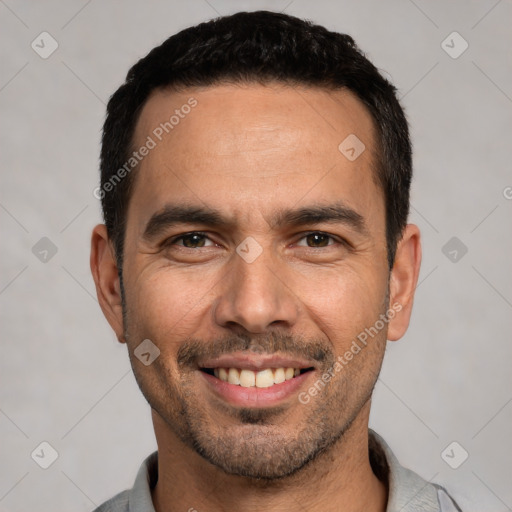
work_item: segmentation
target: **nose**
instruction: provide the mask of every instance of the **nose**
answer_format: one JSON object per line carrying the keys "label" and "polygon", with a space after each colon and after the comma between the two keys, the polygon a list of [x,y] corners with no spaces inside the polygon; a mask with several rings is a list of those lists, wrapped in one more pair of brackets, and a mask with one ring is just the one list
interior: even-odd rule
{"label": "nose", "polygon": [[234,254],[234,261],[224,280],[219,286],[220,294],[214,303],[214,319],[219,326],[244,333],[264,333],[273,327],[292,328],[297,321],[300,309],[299,300],[293,292],[283,270],[279,268],[279,264],[266,255],[266,250],[255,260],[249,263]]}

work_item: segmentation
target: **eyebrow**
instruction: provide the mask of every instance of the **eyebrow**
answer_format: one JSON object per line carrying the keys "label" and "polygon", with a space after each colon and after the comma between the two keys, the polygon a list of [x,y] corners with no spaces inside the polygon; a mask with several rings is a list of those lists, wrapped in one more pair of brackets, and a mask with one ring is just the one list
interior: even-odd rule
{"label": "eyebrow", "polygon": [[[268,223],[272,229],[287,227],[295,227],[321,223],[338,223],[346,225],[363,235],[368,235],[368,230],[364,217],[353,209],[340,202],[328,205],[313,205],[296,209],[280,209]],[[151,240],[166,230],[178,224],[199,224],[214,228],[233,228],[236,224],[235,220],[227,217],[219,211],[209,207],[186,205],[169,205],[151,216],[144,229],[143,238],[147,240]]]}

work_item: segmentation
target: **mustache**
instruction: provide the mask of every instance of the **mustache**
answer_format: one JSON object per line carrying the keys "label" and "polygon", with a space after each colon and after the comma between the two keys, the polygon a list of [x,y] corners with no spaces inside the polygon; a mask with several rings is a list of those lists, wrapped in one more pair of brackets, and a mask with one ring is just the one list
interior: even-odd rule
{"label": "mustache", "polygon": [[328,367],[335,363],[335,356],[329,344],[324,341],[316,340],[307,340],[300,336],[294,336],[276,332],[256,336],[245,334],[241,334],[208,341],[191,338],[186,339],[179,348],[177,355],[177,362],[180,367],[197,367],[200,360],[216,358],[234,352],[246,352],[271,354],[278,353],[293,358],[302,358],[317,362],[320,367]]}

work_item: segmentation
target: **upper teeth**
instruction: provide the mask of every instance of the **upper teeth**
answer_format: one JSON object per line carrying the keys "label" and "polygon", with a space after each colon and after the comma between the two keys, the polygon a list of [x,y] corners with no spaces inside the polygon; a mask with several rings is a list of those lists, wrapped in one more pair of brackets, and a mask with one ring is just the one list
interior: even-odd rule
{"label": "upper teeth", "polygon": [[273,369],[269,368],[256,372],[251,370],[245,369],[240,370],[236,368],[214,368],[214,375],[221,380],[235,385],[239,385],[243,387],[254,387],[263,388],[278,384],[290,379],[300,374],[300,370],[292,368],[277,368]]}

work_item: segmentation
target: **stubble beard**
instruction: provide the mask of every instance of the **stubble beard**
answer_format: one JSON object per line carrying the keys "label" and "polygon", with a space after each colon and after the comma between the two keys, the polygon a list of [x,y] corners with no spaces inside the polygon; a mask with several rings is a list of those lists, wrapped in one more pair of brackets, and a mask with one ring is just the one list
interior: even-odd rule
{"label": "stubble beard", "polygon": [[[224,425],[218,425],[215,419],[200,406],[200,397],[196,397],[194,390],[195,370],[182,371],[178,379],[165,364],[164,357],[159,357],[152,363],[153,373],[149,378],[134,357],[130,334],[128,328],[128,313],[123,299],[124,332],[135,377],[140,389],[153,410],[160,416],[174,435],[185,445],[211,464],[228,474],[270,483],[296,474],[339,443],[365,405],[369,402],[381,368],[383,352],[382,344],[386,343],[385,334],[374,340],[375,346],[365,348],[367,359],[374,361],[370,368],[361,358],[360,363],[344,369],[324,387],[322,391],[307,404],[292,404],[293,409],[302,408],[302,420],[286,427],[281,426],[288,413],[286,406],[267,408],[237,408],[226,405],[219,406],[218,415],[222,415]],[[334,364],[335,356],[323,341],[327,354],[317,374],[318,379]],[[226,419],[231,423],[226,427]]]}
{"label": "stubble beard", "polygon": [[[211,415],[212,408],[201,408],[201,398],[194,395],[193,374],[184,374],[178,384],[164,364],[161,357],[154,362],[157,378],[148,380],[138,370],[137,361],[132,361],[135,376],[141,390],[149,404],[164,421],[174,435],[185,445],[214,466],[229,474],[261,480],[273,481],[294,475],[337,444],[371,397],[378,373],[364,383],[354,384],[351,371],[335,377],[323,390],[307,404],[296,403],[290,406],[301,411],[301,420],[283,427],[283,421],[289,416],[285,406],[266,408],[238,408],[227,405],[215,409],[215,415],[222,418],[222,424],[218,424],[215,417]],[[156,381],[160,386],[153,386]]]}

